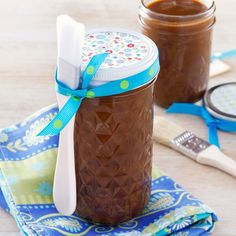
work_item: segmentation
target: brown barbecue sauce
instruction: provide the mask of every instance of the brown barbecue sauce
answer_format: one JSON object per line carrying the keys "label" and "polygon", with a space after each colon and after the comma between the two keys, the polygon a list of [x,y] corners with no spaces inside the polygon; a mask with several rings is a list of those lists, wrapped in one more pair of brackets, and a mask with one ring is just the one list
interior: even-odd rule
{"label": "brown barbecue sauce", "polygon": [[195,0],[196,1],[190,0],[161,0],[157,1],[151,2],[147,5],[147,8],[154,12],[163,14],[170,15],[182,16],[198,14],[206,11],[207,9],[207,7],[201,3]]}
{"label": "brown barbecue sauce", "polygon": [[162,0],[158,1],[143,1],[140,10],[140,15],[139,17],[143,33],[152,39],[158,46],[160,53],[160,62],[161,68],[155,88],[154,94],[156,103],[161,106],[166,108],[175,102],[195,102],[201,98],[206,90],[208,84],[211,49],[212,33],[212,27],[215,22],[215,4],[211,0],[211,5],[208,6],[196,0]]}
{"label": "brown barbecue sauce", "polygon": [[77,196],[77,208],[76,212],[82,217],[87,219],[95,223],[101,223],[111,225],[115,225],[131,219],[141,213],[149,199],[151,188],[152,148],[153,116],[153,91],[155,78],[151,83],[140,88],[120,95],[89,99],[85,99],[76,115],[74,133],[75,162],[76,166]]}

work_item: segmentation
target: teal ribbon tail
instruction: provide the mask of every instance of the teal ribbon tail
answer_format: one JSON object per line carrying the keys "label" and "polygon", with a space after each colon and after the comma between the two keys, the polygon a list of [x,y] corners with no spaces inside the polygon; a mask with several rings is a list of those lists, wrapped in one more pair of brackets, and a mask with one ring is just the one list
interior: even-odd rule
{"label": "teal ribbon tail", "polygon": [[57,114],[43,130],[38,134],[36,135],[39,136],[56,135],[60,133],[69,122],[76,113],[80,106],[83,99],[75,97],[71,97]]}
{"label": "teal ribbon tail", "polygon": [[198,106],[194,104],[182,103],[174,103],[173,105],[169,107],[166,111],[168,113],[172,113],[187,114],[197,116],[202,118],[205,122],[208,127],[208,139],[210,143],[219,147],[219,142],[217,133],[217,129],[214,123],[214,118],[209,114],[205,108]]}
{"label": "teal ribbon tail", "polygon": [[218,147],[221,148],[219,142],[219,140],[217,132],[217,126],[214,124],[210,124],[208,127],[208,137],[209,143],[213,144]]}
{"label": "teal ribbon tail", "polygon": [[174,103],[173,105],[169,107],[166,111],[168,113],[172,113],[187,114],[201,117],[204,121],[206,124],[208,128],[208,139],[211,144],[215,145],[220,148],[219,140],[218,138],[217,129],[219,129],[226,132],[236,132],[236,122],[231,121],[227,121],[222,119],[215,118],[209,114],[209,113],[205,108],[205,107],[198,106],[194,104],[184,103]]}
{"label": "teal ribbon tail", "polygon": [[185,114],[189,114],[197,116],[201,116],[202,112],[201,107],[198,106],[193,104],[187,103],[175,103],[169,107],[166,111],[168,113],[174,113]]}
{"label": "teal ribbon tail", "polygon": [[217,59],[221,60],[235,56],[236,56],[236,49],[232,49],[234,50],[225,51],[225,52],[214,53],[211,57],[211,61],[213,61]]}

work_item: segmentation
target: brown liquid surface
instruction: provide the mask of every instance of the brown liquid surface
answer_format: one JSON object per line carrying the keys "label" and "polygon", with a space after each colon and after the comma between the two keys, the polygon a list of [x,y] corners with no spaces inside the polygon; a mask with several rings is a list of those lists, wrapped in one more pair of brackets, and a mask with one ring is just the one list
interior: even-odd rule
{"label": "brown liquid surface", "polygon": [[[162,13],[161,18],[148,13],[140,15],[140,21],[142,25],[142,32],[153,40],[159,49],[160,53],[160,63],[161,69],[156,83],[154,92],[155,96],[155,102],[159,105],[166,108],[176,102],[195,102],[202,98],[207,88],[209,76],[209,70],[211,50],[211,44],[212,26],[214,25],[215,21],[214,13],[207,17],[205,15],[196,17],[198,13],[206,12],[208,7],[195,0],[162,0],[149,3],[146,7],[152,11],[150,12]],[[185,16],[190,16],[188,20],[183,17]],[[184,16],[175,18],[171,16]],[[194,14],[195,18],[191,19]]]}
{"label": "brown liquid surface", "polygon": [[77,184],[77,213],[81,216],[93,222],[114,225],[129,220],[141,213],[146,203],[148,202],[151,188],[152,144],[153,114],[153,90],[154,82],[137,90],[117,96],[112,96],[101,98],[85,99],[76,115],[74,133],[75,160]]}
{"label": "brown liquid surface", "polygon": [[197,1],[187,0],[162,0],[158,1],[155,1],[148,4],[147,7],[148,8],[153,11],[159,13],[169,15],[184,16],[189,15],[193,15],[201,13],[206,11],[207,9],[207,7],[201,3]]}

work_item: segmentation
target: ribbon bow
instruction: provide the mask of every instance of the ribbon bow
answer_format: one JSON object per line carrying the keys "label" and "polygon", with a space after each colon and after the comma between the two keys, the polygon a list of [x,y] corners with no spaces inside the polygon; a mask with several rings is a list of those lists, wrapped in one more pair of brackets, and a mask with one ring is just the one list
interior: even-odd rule
{"label": "ribbon bow", "polygon": [[66,103],[58,113],[53,119],[37,136],[53,135],[57,135],[68,123],[75,114],[79,108],[84,98],[90,98],[94,97],[94,92],[88,89],[88,85],[105,59],[109,53],[104,53],[93,56],[91,60],[88,64],[82,75],[82,84],[81,89],[72,90],[64,84],[57,79],[57,72],[55,80],[57,87],[57,92],[65,96],[69,96],[70,97]]}
{"label": "ribbon bow", "polygon": [[236,122],[223,120],[224,119],[219,119],[212,116],[208,112],[205,107],[199,106],[194,104],[182,103],[174,103],[173,105],[168,108],[166,112],[169,113],[173,113],[188,114],[198,116],[202,118],[206,124],[208,128],[208,139],[210,143],[219,147],[220,147],[217,131],[217,129],[228,132],[236,132]]}
{"label": "ribbon bow", "polygon": [[83,99],[115,95],[123,93],[137,88],[147,83],[153,79],[159,70],[159,62],[158,57],[156,60],[150,67],[143,71],[139,73],[120,80],[116,80],[111,82],[106,83],[102,85],[91,88],[90,89],[89,84],[92,79],[105,59],[109,53],[104,53],[93,56],[91,60],[82,74],[82,85],[80,89],[73,90],[69,88],[64,84],[57,80],[57,73],[55,79],[57,87],[57,92],[65,96],[69,96],[70,97],[66,103],[54,118],[50,122],[37,136],[56,135],[60,133],[61,131],[68,123],[76,113],[82,103]]}

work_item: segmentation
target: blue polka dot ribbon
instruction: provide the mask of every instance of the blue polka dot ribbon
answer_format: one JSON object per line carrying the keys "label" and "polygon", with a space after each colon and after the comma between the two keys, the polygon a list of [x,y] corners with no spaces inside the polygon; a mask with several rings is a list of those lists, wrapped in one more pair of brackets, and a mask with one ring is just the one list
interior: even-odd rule
{"label": "blue polka dot ribbon", "polygon": [[81,88],[73,90],[69,88],[64,84],[60,82],[57,78],[57,72],[55,78],[57,88],[57,92],[65,96],[70,97],[66,103],[54,118],[50,122],[37,136],[55,135],[59,134],[77,112],[82,102],[85,98],[89,99],[120,94],[136,89],[149,82],[158,74],[160,67],[158,58],[150,67],[143,71],[130,77],[124,78],[120,80],[112,81],[102,85],[96,87],[90,88],[89,85],[90,82],[109,53],[104,53],[93,56],[86,68],[82,74],[82,84]]}
{"label": "blue polka dot ribbon", "polygon": [[225,120],[216,118],[210,115],[206,108],[204,107],[189,103],[174,103],[173,105],[168,108],[166,112],[169,113],[173,113],[188,114],[198,116],[202,118],[206,124],[208,128],[208,135],[209,143],[210,143],[219,147],[220,147],[217,131],[217,129],[219,129],[226,132],[236,132],[236,122],[230,121]]}

